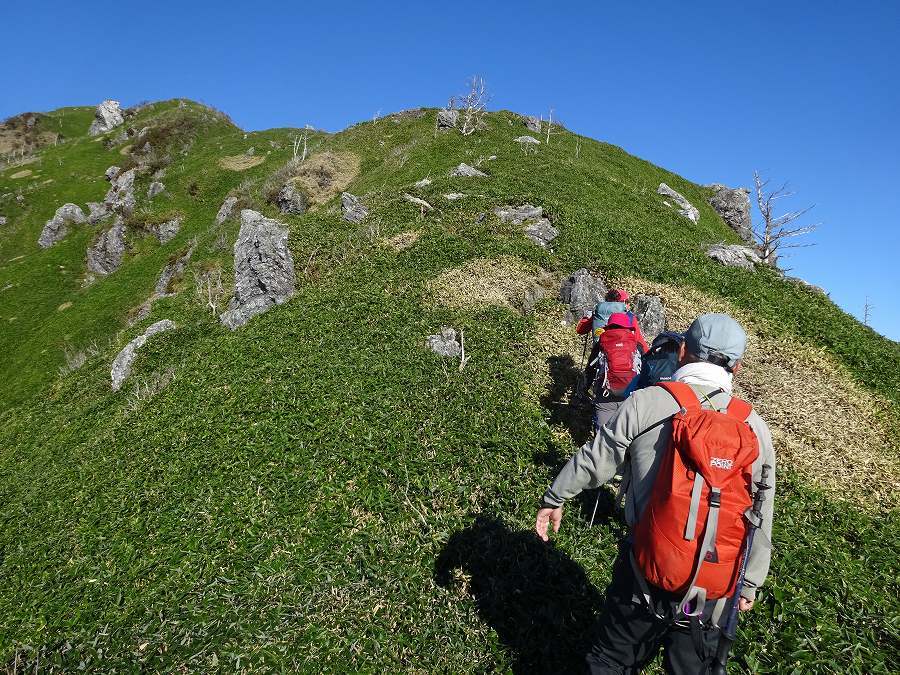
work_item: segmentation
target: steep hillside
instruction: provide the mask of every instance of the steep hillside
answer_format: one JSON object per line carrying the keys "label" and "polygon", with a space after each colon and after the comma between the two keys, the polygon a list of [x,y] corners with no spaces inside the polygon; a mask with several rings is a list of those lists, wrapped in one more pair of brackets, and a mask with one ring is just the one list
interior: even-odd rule
{"label": "steep hillside", "polygon": [[[554,127],[549,144],[530,146],[512,140],[527,132],[520,115],[498,111],[472,136],[435,128],[435,110],[406,111],[333,134],[307,133],[307,160],[289,165],[300,129],[244,133],[216,110],[173,100],[127,111],[123,126],[90,138],[91,108],[49,112],[40,124],[57,124],[63,139],[39,149],[33,162],[0,171],[0,348],[0,470],[0,658],[12,665],[161,670],[446,671],[564,671],[577,661],[602,597],[622,524],[610,497],[600,524],[591,529],[575,504],[553,546],[542,545],[529,531],[539,496],[585,433],[586,411],[569,402],[582,350],[557,296],[561,280],[579,267],[663,300],[670,326],[681,329],[700,311],[729,310],[746,325],[752,340],[741,388],[772,425],[781,459],[772,578],[742,633],[738,662],[745,671],[888,672],[900,646],[900,414],[900,349],[838,309],[827,297],[760,266],[753,271],[722,267],[703,253],[709,243],[739,240],[706,202],[711,192],[619,149]],[[287,225],[297,293],[232,333],[216,319],[232,294],[240,208],[252,208]],[[104,276],[89,269],[87,251],[114,222],[68,223],[66,236],[44,250],[37,243],[45,224],[64,203],[102,202],[111,187],[104,174],[111,165],[134,170],[135,208],[121,221],[127,247],[116,270]],[[547,249],[535,244],[493,210],[527,203],[541,207],[560,234]],[[126,343],[163,318],[177,326],[146,341],[121,391],[110,388],[110,364]],[[424,341],[446,325],[464,333],[467,362],[435,356]],[[310,207],[301,215],[282,214],[272,200],[290,178]],[[698,223],[684,218],[656,193],[664,181],[699,209]],[[370,213],[357,224],[341,217],[341,191],[359,196]],[[150,304],[162,269],[179,260],[184,263]],[[479,167],[484,177],[450,177],[460,162]],[[217,212],[230,195],[235,213],[217,225]],[[171,240],[159,233],[174,220],[181,224]],[[148,198],[154,180],[165,189]]]}

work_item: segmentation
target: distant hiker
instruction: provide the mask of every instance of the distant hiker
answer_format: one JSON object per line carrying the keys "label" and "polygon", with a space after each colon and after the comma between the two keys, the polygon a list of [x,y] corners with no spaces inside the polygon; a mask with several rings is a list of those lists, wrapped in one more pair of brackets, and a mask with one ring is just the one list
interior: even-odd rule
{"label": "distant hiker", "polygon": [[[627,464],[632,477],[625,494],[625,517],[630,529],[615,562],[596,641],[587,658],[592,673],[634,672],[648,663],[662,646],[666,671],[674,673],[706,673],[716,660],[723,617],[730,617],[735,594],[740,586],[739,610],[746,611],[753,607],[756,590],[766,579],[770,561],[776,459],[769,429],[749,405],[732,396],[732,376],[740,370],[747,336],[731,316],[707,313],[693,322],[679,350],[681,364],[672,381],[634,392],[607,424],[599,429],[592,444],[586,444],[571,458],[544,495],[534,526],[541,539],[548,540],[548,524],[557,532],[562,521],[563,503],[583,490],[602,486]],[[756,532],[742,578],[739,572],[747,532]]]}
{"label": "distant hiker", "polygon": [[[591,333],[595,345],[598,341],[610,318],[615,313],[626,313],[630,316],[635,317],[628,306],[629,296],[626,290],[612,289],[606,293],[604,301],[597,304],[591,314],[583,318],[576,326],[576,333],[581,334]],[[638,322],[635,319],[634,324],[636,336],[644,351],[648,349],[646,342],[642,335]]]}
{"label": "distant hiker", "polygon": [[612,417],[633,388],[633,384],[641,371],[641,358],[646,345],[638,335],[637,321],[632,314],[625,312],[617,312],[610,316],[592,350],[585,373],[586,386],[593,386],[594,420],[594,428],[598,429]]}
{"label": "distant hiker", "polygon": [[680,362],[680,348],[684,341],[684,334],[667,331],[659,334],[653,341],[648,352],[643,356],[640,375],[635,384],[635,389],[641,389],[662,382],[672,381]]}

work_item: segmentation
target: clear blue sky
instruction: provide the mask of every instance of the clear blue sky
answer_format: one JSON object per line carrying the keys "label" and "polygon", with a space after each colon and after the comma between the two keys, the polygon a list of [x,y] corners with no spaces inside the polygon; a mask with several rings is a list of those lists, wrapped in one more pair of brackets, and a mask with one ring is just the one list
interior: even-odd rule
{"label": "clear blue sky", "polygon": [[798,195],[788,207],[816,206],[808,222],[822,221],[815,247],[798,250],[784,265],[812,283],[825,287],[842,307],[859,317],[867,295],[873,305],[871,325],[893,339],[900,339],[900,44],[900,3],[888,2],[614,2],[549,3],[545,2],[269,2],[241,3],[161,0],[155,3],[55,2],[4,2],[4,62],[0,72],[0,116],[117,98],[127,105],[140,101],[189,96],[225,110],[246,130],[309,124],[331,130],[404,107],[442,105],[473,73],[483,74],[493,95],[492,107],[538,114],[553,108],[570,129],[614,144],[695,181],[749,186],[754,168],[778,181],[789,180]]}

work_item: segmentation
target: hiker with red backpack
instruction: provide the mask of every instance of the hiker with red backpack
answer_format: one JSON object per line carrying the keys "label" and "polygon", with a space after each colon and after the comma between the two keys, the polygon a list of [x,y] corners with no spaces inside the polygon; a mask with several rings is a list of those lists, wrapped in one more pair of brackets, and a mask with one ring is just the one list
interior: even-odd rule
{"label": "hiker with red backpack", "polygon": [[583,490],[602,486],[628,463],[631,477],[625,493],[625,516],[631,532],[620,546],[594,646],[586,659],[592,673],[636,672],[650,661],[662,646],[664,668],[671,673],[724,673],[727,653],[735,634],[738,610],[749,611],[769,569],[775,480],[775,454],[769,429],[748,404],[732,395],[732,378],[740,369],[747,338],[742,328],[727,314],[706,314],[693,321],[679,350],[680,366],[671,381],[635,391],[589,443],[573,456],[544,495],[534,528],[546,542],[550,524],[556,533],[562,521],[563,503]]}
{"label": "hiker with red backpack", "polygon": [[603,329],[589,359],[589,365],[585,372],[585,381],[593,387],[594,421],[594,432],[602,426],[614,415],[633,387],[634,382],[641,372],[641,360],[646,348],[646,344],[640,335],[638,323],[633,314],[625,312],[616,312],[611,315]]}

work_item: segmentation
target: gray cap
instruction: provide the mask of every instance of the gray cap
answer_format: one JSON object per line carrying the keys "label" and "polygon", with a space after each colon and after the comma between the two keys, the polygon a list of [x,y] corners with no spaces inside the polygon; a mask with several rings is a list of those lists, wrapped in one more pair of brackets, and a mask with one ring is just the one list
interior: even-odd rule
{"label": "gray cap", "polygon": [[716,314],[710,313],[699,316],[691,325],[686,334],[685,340],[688,352],[706,361],[712,354],[719,354],[727,359],[728,367],[733,367],[743,355],[746,347],[746,333],[733,318],[725,314]]}

